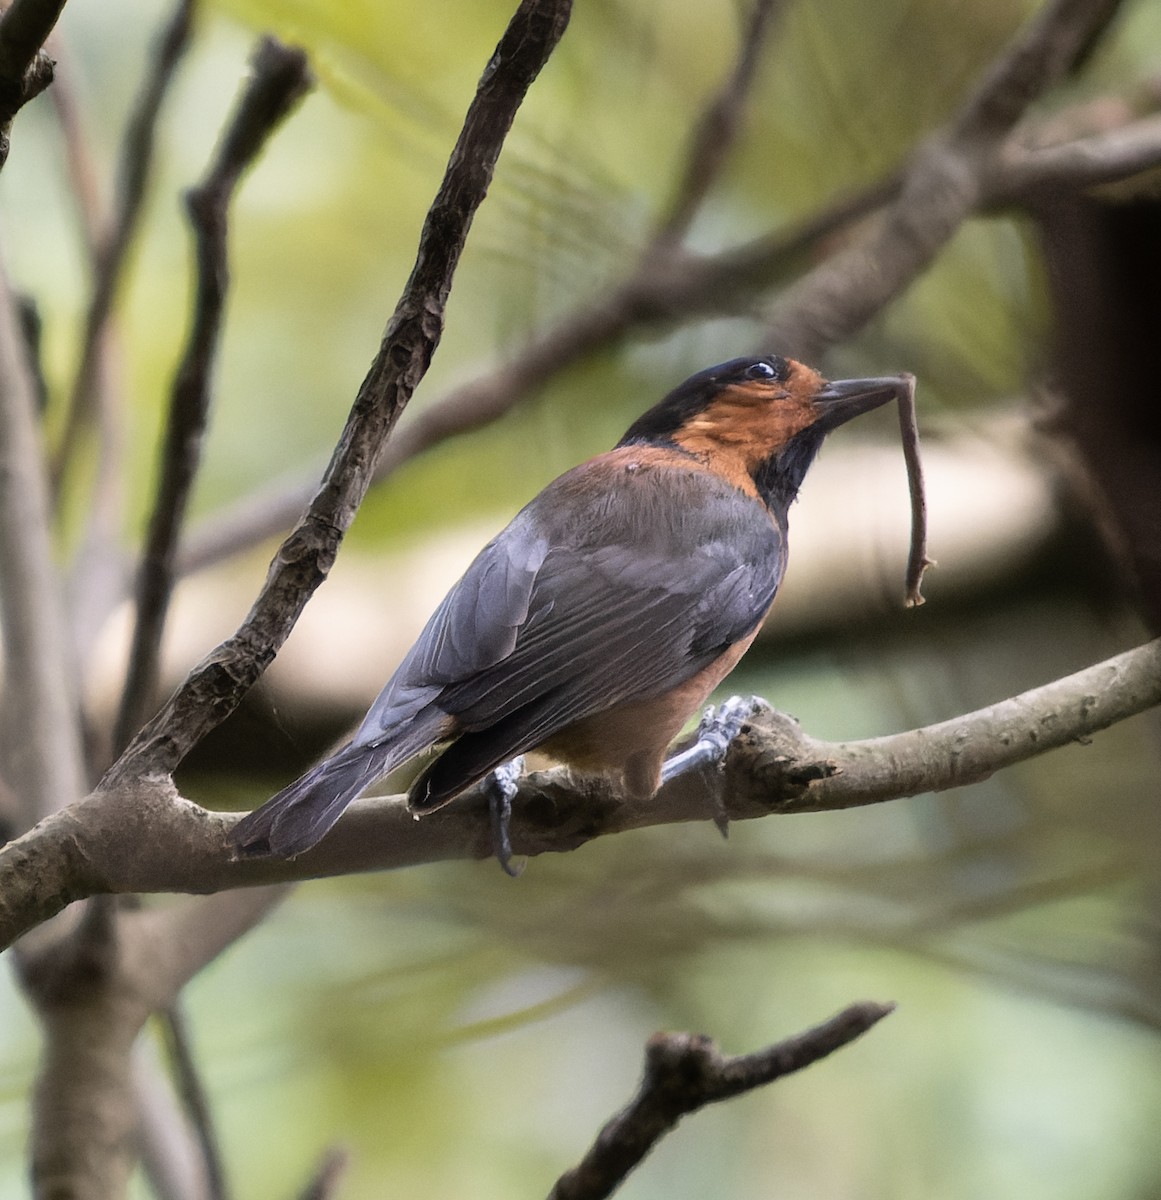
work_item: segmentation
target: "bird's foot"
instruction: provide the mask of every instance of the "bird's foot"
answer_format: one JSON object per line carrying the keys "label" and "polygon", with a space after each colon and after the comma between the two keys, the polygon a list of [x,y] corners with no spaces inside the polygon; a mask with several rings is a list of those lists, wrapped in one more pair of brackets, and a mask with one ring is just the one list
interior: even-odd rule
{"label": "bird's foot", "polygon": [[[760,698],[735,696],[727,699],[717,706],[707,706],[698,727],[696,740],[692,746],[668,759],[662,765],[661,780],[663,784],[684,773],[706,766],[723,764],[730,745],[741,729],[765,704]],[[728,816],[720,799],[715,804],[713,819],[723,837],[728,836]]]}
{"label": "bird's foot", "polygon": [[524,863],[512,866],[512,850],[509,831],[512,803],[517,791],[518,780],[524,771],[525,763],[523,755],[519,755],[511,760],[496,767],[486,780],[488,793],[494,854],[505,873],[514,879],[523,873]]}

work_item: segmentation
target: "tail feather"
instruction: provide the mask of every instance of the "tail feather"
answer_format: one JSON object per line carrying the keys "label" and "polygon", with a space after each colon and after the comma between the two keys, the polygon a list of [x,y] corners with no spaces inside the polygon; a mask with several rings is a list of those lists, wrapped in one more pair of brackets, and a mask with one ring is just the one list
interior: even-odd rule
{"label": "tail feather", "polygon": [[235,825],[230,836],[238,854],[244,857],[293,857],[313,847],[337,821],[345,809],[362,791],[399,761],[390,748],[379,745],[349,745],[316,766]]}

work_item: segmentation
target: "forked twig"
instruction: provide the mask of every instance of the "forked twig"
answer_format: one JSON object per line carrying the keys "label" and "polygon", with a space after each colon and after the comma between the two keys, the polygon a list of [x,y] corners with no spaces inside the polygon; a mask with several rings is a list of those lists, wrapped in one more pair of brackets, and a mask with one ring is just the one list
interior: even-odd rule
{"label": "forked twig", "polygon": [[735,1057],[723,1056],[710,1038],[687,1033],[658,1033],[647,1044],[643,1079],[635,1098],[603,1127],[584,1159],[559,1179],[549,1195],[549,1200],[602,1200],[613,1193],[656,1144],[684,1116],[712,1103],[728,1099],[765,1085],[816,1062],[854,1040],[894,1010],[895,1005],[865,1002],[854,1004],[822,1024],[755,1053]]}

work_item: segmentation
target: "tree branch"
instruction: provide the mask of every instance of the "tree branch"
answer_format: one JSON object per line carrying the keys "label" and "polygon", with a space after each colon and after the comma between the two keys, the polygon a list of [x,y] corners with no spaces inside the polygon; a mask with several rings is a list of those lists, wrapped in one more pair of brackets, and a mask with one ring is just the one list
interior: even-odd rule
{"label": "tree branch", "polygon": [[41,49],[56,23],[66,0],[14,0],[0,15],[0,170],[6,162],[10,147],[9,134],[12,120],[21,107],[50,85],[53,74],[53,62]]}
{"label": "tree branch", "polygon": [[[731,821],[781,813],[836,810],[976,783],[1005,767],[1073,743],[1161,703],[1161,639],[1038,688],[940,724],[866,741],[831,743],[808,737],[791,718],[772,712],[743,729],[732,745],[725,769],[678,777],[647,801],[628,801],[604,778],[574,778],[561,769],[522,778],[510,829],[517,854],[569,851],[596,837],[662,824],[710,819],[723,810]],[[445,809],[416,821],[402,796],[358,800],[320,845],[295,860],[231,859],[228,832],[238,817],[208,812],[178,796],[166,779],[109,784],[0,849],[0,949],[77,898],[108,892],[204,892],[492,855],[487,793],[477,786]]]}
{"label": "tree branch", "polygon": [[1161,160],[1161,115],[1155,115],[1119,128],[1056,145],[1038,147],[1012,146],[1000,154],[983,178],[983,199],[988,206],[999,207],[1017,202],[1032,203],[1061,191],[1073,192],[1097,185],[1124,180],[1156,167]]}
{"label": "tree branch", "polygon": [[169,773],[201,738],[231,713],[289,635],[307,601],[329,572],[338,548],[370,484],[383,445],[423,375],[441,337],[447,293],[473,217],[488,188],[501,147],[523,97],[563,33],[570,11],[570,0],[523,0],[483,75],[437,196],[425,219],[415,265],[318,490],[304,517],[276,554],[264,586],[242,627],[203,661],[110,771],[110,784],[148,773]]}
{"label": "tree branch", "polygon": [[856,1003],[818,1026],[752,1054],[731,1057],[722,1055],[713,1041],[706,1036],[683,1033],[658,1033],[647,1042],[643,1080],[633,1100],[604,1126],[581,1163],[560,1178],[549,1195],[549,1200],[603,1200],[615,1191],[661,1139],[676,1126],[681,1118],[707,1105],[735,1097],[806,1068],[856,1039],[894,1010],[894,1004]]}
{"label": "tree branch", "polygon": [[157,125],[163,103],[190,41],[196,0],[180,0],[159,38],[156,53],[151,55],[144,83],[136,99],[121,142],[114,211],[108,233],[100,235],[94,249],[92,292],[86,312],[79,359],[74,378],[64,428],[54,462],[54,490],[59,494],[64,475],[76,449],[83,428],[93,408],[100,375],[100,365],[113,304],[121,280],[127,254],[137,230],[153,162]]}
{"label": "tree branch", "polygon": [[4,728],[7,778],[22,802],[25,827],[85,792],[79,729],[79,710],[51,543],[48,495],[34,386],[7,278],[0,265],[0,563],[0,623],[4,647]]}
{"label": "tree branch", "polygon": [[176,546],[198,468],[211,399],[211,376],[220,334],[229,279],[227,248],[227,211],[240,178],[258,156],[269,137],[307,91],[311,82],[305,54],[267,37],[255,53],[251,77],[203,183],[187,195],[187,206],[196,241],[197,283],[194,317],[189,339],[173,385],[156,501],[149,525],[137,583],[135,623],[129,665],[114,734],[114,753],[122,751],[148,714],[156,691],[162,636],[174,584]]}
{"label": "tree branch", "polygon": [[806,361],[818,361],[826,348],[851,336],[905,290],[980,203],[984,175],[1005,137],[1033,100],[1066,73],[1114,16],[1121,0],[1050,0],[1019,34],[986,73],[979,86],[945,128],[928,138],[913,154],[898,195],[869,233],[807,274],[781,295],[769,312],[763,344]]}
{"label": "tree branch", "polygon": [[655,238],[656,246],[677,244],[684,237],[713,184],[720,174],[741,127],[743,112],[776,10],[776,0],[754,0],[749,19],[741,32],[739,49],[734,69],[702,114],[693,131],[682,176],[669,209],[659,223]]}

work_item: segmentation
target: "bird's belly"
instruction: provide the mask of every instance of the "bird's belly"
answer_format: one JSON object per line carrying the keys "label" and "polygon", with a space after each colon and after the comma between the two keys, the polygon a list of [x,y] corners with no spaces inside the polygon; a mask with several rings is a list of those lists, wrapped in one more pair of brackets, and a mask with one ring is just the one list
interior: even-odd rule
{"label": "bird's belly", "polygon": [[585,718],[558,732],[536,747],[539,751],[582,772],[621,772],[628,796],[645,799],[656,791],[660,782],[660,771],[669,746],[691,716],[699,710],[713,690],[736,665],[757,634],[757,628],[700,671],[660,696],[639,700],[631,700]]}

